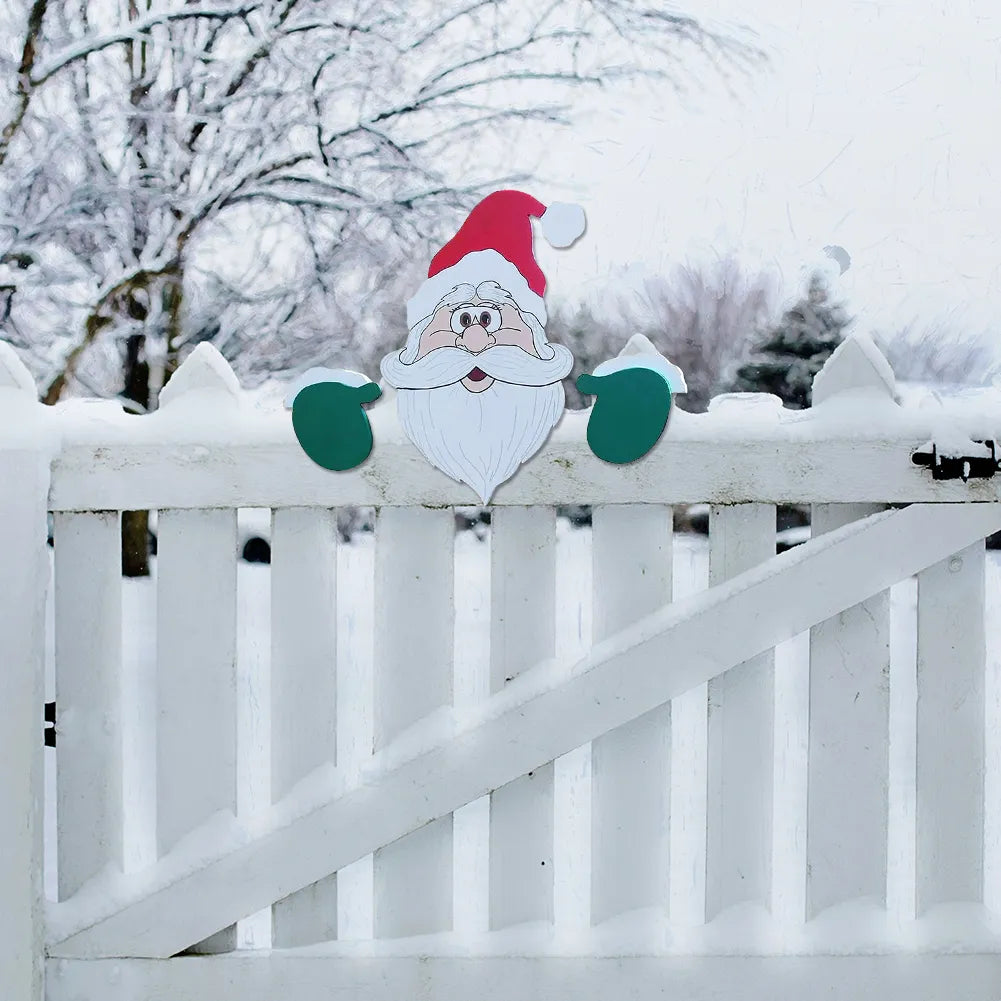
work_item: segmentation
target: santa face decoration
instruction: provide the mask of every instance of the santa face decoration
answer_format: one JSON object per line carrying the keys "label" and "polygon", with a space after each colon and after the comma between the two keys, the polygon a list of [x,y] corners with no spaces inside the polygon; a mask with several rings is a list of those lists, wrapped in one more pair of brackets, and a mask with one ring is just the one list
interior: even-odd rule
{"label": "santa face decoration", "polygon": [[468,484],[486,504],[498,485],[510,478],[524,462],[537,453],[564,412],[565,398],[561,380],[570,373],[574,360],[566,346],[548,343],[545,332],[545,279],[534,259],[531,218],[540,218],[544,235],[555,246],[568,246],[584,232],[584,212],[577,206],[555,204],[548,207],[522,192],[502,191],[488,196],[475,208],[457,234],[433,259],[425,282],[408,304],[409,336],[404,350],[387,355],[380,365],[384,379],[397,390],[398,415],[404,431],[429,462],[455,480]]}

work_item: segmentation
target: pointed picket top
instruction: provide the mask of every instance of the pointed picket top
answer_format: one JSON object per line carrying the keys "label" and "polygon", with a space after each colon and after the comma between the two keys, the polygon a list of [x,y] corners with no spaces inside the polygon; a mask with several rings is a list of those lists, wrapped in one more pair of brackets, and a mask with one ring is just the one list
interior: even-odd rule
{"label": "pointed picket top", "polygon": [[858,332],[849,336],[837,347],[813,381],[812,402],[815,406],[844,393],[861,394],[895,400],[895,377],[889,364],[869,334]]}
{"label": "pointed picket top", "polygon": [[240,398],[241,388],[237,377],[228,363],[216,348],[207,342],[201,342],[179,367],[161,391],[159,397],[159,404],[161,408],[190,393],[197,391],[207,391],[236,401]]}
{"label": "pointed picket top", "polygon": [[688,388],[682,370],[661,353],[647,336],[640,332],[631,336],[625,345],[615,358],[604,361],[595,368],[593,374],[598,377],[628,368],[638,366],[650,368],[660,373],[668,383],[672,393],[676,395],[686,393]]}
{"label": "pointed picket top", "polygon": [[12,346],[4,341],[0,341],[0,389],[11,389],[37,399],[38,393],[36,384],[30,372]]}

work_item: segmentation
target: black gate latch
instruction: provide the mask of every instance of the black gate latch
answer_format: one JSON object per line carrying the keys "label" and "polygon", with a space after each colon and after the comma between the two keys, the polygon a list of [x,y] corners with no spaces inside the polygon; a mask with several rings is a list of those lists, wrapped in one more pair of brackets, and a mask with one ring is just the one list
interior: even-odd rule
{"label": "black gate latch", "polygon": [[991,478],[1001,467],[996,451],[994,440],[989,439],[975,442],[984,446],[991,454],[978,456],[941,456],[933,442],[930,452],[919,450],[912,454],[912,462],[916,465],[931,467],[933,480],[945,480],[960,479],[965,482],[972,478]]}
{"label": "black gate latch", "polygon": [[55,728],[56,718],[56,702],[46,702],[44,709],[44,718],[46,726],[44,730],[44,744],[48,747],[56,747],[56,732]]}

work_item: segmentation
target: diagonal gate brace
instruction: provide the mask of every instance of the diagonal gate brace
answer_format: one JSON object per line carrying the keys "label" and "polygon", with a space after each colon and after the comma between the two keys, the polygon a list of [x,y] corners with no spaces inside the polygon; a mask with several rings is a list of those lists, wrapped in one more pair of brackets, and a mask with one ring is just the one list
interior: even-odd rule
{"label": "diagonal gate brace", "polygon": [[481,716],[456,736],[444,737],[405,761],[392,763],[357,787],[336,795],[289,823],[218,845],[216,854],[193,867],[168,854],[147,873],[148,885],[116,895],[113,904],[96,893],[88,914],[75,897],[53,908],[51,956],[126,956],[166,958],[405,835],[633,719],[1001,529],[1001,503],[919,504],[870,516],[786,552],[707,591],[665,607],[597,645],[575,665],[551,661],[534,667],[485,704]]}

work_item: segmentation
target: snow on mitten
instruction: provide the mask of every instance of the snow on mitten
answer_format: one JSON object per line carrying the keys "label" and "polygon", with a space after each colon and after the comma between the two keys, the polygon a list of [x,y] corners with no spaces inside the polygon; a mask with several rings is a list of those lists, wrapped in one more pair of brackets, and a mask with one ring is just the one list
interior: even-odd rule
{"label": "snow on mitten", "polygon": [[598,366],[593,374],[582,374],[575,383],[581,393],[597,396],[588,421],[587,439],[593,453],[604,461],[617,464],[630,463],[642,457],[650,451],[662,435],[671,410],[673,390],[684,393],[687,388],[681,370],[659,355],[633,354],[620,356]]}

